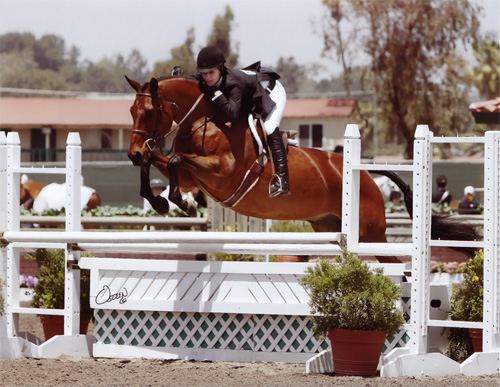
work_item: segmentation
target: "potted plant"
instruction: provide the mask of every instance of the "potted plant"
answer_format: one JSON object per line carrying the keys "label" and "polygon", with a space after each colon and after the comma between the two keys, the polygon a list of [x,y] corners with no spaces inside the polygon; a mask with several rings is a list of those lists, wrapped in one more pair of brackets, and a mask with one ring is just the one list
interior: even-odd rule
{"label": "potted plant", "polygon": [[[476,252],[473,258],[467,262],[463,275],[463,279],[460,284],[453,288],[450,304],[451,307],[450,316],[452,320],[465,321],[483,321],[483,275],[484,253],[482,249]],[[468,350],[468,343],[460,341],[460,331],[453,329],[450,336],[451,351],[459,351],[461,347],[466,354],[460,357],[468,357],[470,354]],[[482,329],[476,328],[469,328],[468,332],[474,352],[482,352]]]}
{"label": "potted plant", "polygon": [[308,269],[307,274],[301,279],[301,283],[310,292],[310,304],[313,315],[314,334],[319,337],[327,335],[332,345],[332,355],[336,375],[346,375],[371,376],[376,374],[382,346],[386,337],[395,333],[404,323],[403,313],[397,309],[395,305],[400,296],[401,289],[379,270],[372,270],[354,254],[347,252],[346,248],[342,246],[342,254],[337,260],[337,264],[322,260],[314,267]]}
{"label": "potted plant", "polygon": [[[57,250],[37,249],[30,259],[34,259],[40,264],[40,270],[37,283],[34,290],[32,306],[37,308],[54,309],[64,309],[64,293],[65,285],[64,268],[65,262],[64,251],[59,249]],[[86,334],[89,323],[92,317],[92,312],[89,302],[89,295],[90,281],[88,271],[81,270],[80,289],[80,334]],[[55,335],[60,335],[64,334],[64,316],[40,315],[40,319],[42,323],[46,341]]]}

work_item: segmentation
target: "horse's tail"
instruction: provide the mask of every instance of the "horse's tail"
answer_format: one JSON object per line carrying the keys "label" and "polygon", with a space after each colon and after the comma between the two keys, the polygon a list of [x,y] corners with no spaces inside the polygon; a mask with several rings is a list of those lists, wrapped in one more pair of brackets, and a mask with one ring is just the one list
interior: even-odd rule
{"label": "horse's tail", "polygon": [[413,194],[412,190],[408,184],[396,173],[392,171],[380,171],[373,171],[373,173],[385,176],[392,180],[396,184],[403,194],[405,205],[411,219],[412,218]]}
{"label": "horse's tail", "polygon": [[[458,222],[445,215],[439,215],[433,214],[431,220],[431,239],[453,240],[470,241],[479,239],[479,235],[476,231],[474,227],[468,224]],[[392,171],[373,171],[373,173],[379,174],[387,177],[393,181],[403,193],[406,209],[412,219],[413,195],[412,190],[408,184],[396,173]],[[457,250],[465,251],[469,253],[475,252],[475,248],[457,248]]]}

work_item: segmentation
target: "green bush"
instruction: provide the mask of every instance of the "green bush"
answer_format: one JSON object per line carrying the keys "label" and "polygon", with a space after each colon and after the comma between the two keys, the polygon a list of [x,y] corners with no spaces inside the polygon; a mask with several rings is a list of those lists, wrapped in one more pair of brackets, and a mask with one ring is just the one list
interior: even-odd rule
{"label": "green bush", "polygon": [[[454,287],[450,301],[451,306],[450,315],[451,319],[457,321],[482,321],[483,317],[483,274],[484,254],[483,250],[479,250],[466,264],[464,272],[464,277],[461,283]],[[471,340],[466,329],[456,328],[450,328],[448,339],[449,341],[447,352],[448,356],[456,361],[461,362],[469,357],[473,352]]]}
{"label": "green bush", "polygon": [[314,268],[309,268],[306,275],[301,279],[301,283],[310,292],[310,304],[313,314],[314,332],[316,336],[321,337],[326,335],[329,329],[337,328],[357,330],[385,331],[388,336],[394,333],[403,325],[404,321],[402,312],[396,309],[395,304],[400,296],[401,289],[379,270],[372,271],[354,254],[347,252],[345,247],[336,265],[322,259]]}
{"label": "green bush", "polygon": [[[55,250],[40,249],[36,249],[34,253],[29,255],[29,259],[33,259],[37,261],[40,266],[40,271],[38,276],[39,282],[35,285],[32,306],[37,308],[56,309],[64,309],[64,294],[65,284],[64,267],[65,263],[64,250],[59,249]],[[90,278],[88,270],[81,270],[80,281],[80,294],[81,312],[90,311],[89,299],[90,285]]]}
{"label": "green bush", "polygon": [[214,260],[219,261],[235,261],[258,262],[263,260],[263,256],[257,256],[249,254],[237,254],[219,253],[215,253],[212,255]]}
{"label": "green bush", "polygon": [[450,301],[451,305],[451,309],[450,316],[452,320],[467,321],[482,321],[483,317],[483,271],[484,255],[483,250],[479,250],[472,259],[467,262],[464,274],[464,279],[458,286],[454,287]]}
{"label": "green bush", "polygon": [[314,230],[308,222],[304,221],[273,221],[271,229],[274,232],[314,232]]}

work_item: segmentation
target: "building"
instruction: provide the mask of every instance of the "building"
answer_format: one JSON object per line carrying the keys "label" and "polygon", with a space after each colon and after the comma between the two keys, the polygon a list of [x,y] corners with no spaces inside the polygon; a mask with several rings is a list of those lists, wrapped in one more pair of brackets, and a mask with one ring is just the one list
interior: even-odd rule
{"label": "building", "polygon": [[[74,97],[68,98],[46,97],[0,97],[0,130],[19,132],[23,149],[22,161],[59,161],[64,159],[64,149],[68,131],[80,131],[83,148],[84,160],[126,160],[126,151],[128,146],[132,121],[129,110],[133,100],[132,94],[121,97]],[[281,129],[299,134],[300,146],[313,147],[331,150],[343,142],[343,135],[346,124],[352,121],[352,115],[355,108],[355,100],[333,99],[292,99],[287,102]]]}

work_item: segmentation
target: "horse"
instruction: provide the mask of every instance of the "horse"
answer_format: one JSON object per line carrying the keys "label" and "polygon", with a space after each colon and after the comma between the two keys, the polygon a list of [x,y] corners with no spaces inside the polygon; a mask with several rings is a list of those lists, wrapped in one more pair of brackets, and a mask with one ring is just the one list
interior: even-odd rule
{"label": "horse", "polygon": [[381,192],[385,201],[388,201],[390,198],[390,196],[393,191],[400,192],[402,191],[399,188],[391,179],[386,176],[376,176],[378,177],[374,177],[374,180]]}
{"label": "horse", "polygon": [[[232,124],[217,122],[216,113],[208,100],[201,93],[196,80],[184,78],[154,78],[142,85],[136,81],[125,77],[137,95],[130,109],[133,125],[128,152],[128,156],[134,166],[141,166],[141,183],[140,194],[147,199],[158,212],[168,211],[168,205],[163,198],[153,196],[149,184],[149,171],[151,164],[168,178],[172,186],[169,199],[186,211],[187,205],[180,197],[180,189],[187,191],[197,187],[217,201],[244,215],[275,220],[304,220],[309,222],[315,231],[341,232],[343,155],[313,148],[288,147],[290,195],[272,198],[268,196],[268,183],[273,171],[271,163],[261,165],[246,118]],[[383,195],[368,172],[360,171],[359,242],[386,242],[386,222]],[[235,202],[231,200],[247,174],[262,172],[260,179]],[[403,192],[408,210],[411,215],[411,188],[394,173],[381,173],[393,179]],[[176,133],[172,154],[165,155],[158,147],[164,137]],[[396,257],[376,257],[381,262],[400,262]],[[447,236],[455,229],[447,221]],[[441,228],[438,221],[434,228]],[[458,227],[458,233],[463,232],[462,228]]]}
{"label": "horse", "polygon": [[[27,209],[32,209],[37,212],[41,212],[52,209],[60,210],[64,207],[65,199],[65,185],[63,184],[54,183],[46,184],[29,179],[26,175],[23,175],[21,180],[20,193],[20,204]],[[98,193],[93,188],[87,187],[82,185],[81,194],[81,209],[93,209],[99,207],[102,201]]]}

